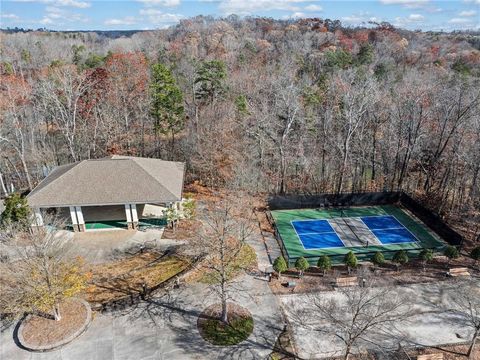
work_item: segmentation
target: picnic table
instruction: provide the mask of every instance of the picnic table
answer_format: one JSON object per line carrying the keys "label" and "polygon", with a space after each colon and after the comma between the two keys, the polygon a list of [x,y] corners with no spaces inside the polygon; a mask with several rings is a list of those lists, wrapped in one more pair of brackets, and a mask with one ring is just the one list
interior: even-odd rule
{"label": "picnic table", "polygon": [[468,270],[468,268],[463,267],[461,268],[452,268],[448,270],[447,275],[448,276],[454,277],[465,276],[470,276],[470,274]]}
{"label": "picnic table", "polygon": [[342,287],[357,286],[358,284],[358,278],[356,277],[340,277],[335,279],[335,285],[338,287]]}
{"label": "picnic table", "polygon": [[417,356],[417,360],[443,360],[444,358],[444,357],[443,353],[437,353],[433,354],[426,354]]}

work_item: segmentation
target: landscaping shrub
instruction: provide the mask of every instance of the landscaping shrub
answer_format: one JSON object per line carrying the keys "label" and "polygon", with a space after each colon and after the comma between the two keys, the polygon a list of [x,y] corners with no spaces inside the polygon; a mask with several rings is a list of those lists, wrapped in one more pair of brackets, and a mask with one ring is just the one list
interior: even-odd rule
{"label": "landscaping shrub", "polygon": [[326,272],[330,270],[332,266],[332,263],[330,257],[326,255],[322,255],[319,259],[317,265],[323,272],[324,276],[326,273]]}
{"label": "landscaping shrub", "polygon": [[476,264],[480,259],[480,246],[477,246],[472,250],[470,255],[472,259],[474,259]]}
{"label": "landscaping shrub", "polygon": [[281,273],[287,270],[288,268],[288,266],[283,256],[280,256],[275,259],[273,264],[273,268],[279,275],[279,277],[281,277]]}
{"label": "landscaping shrub", "polygon": [[422,263],[424,271],[427,263],[433,260],[433,251],[430,249],[424,249],[420,252],[419,257]]}
{"label": "landscaping shrub", "polygon": [[344,262],[348,269],[349,274],[350,273],[352,268],[356,268],[358,265],[358,260],[354,253],[351,251],[348,253],[347,253],[344,259]]}
{"label": "landscaping shrub", "polygon": [[301,257],[297,259],[295,263],[295,267],[298,271],[299,270],[301,276],[303,275],[304,271],[308,269],[310,265],[309,264],[307,260],[303,257]]}
{"label": "landscaping shrub", "polygon": [[378,251],[373,256],[371,260],[375,266],[380,266],[384,264],[385,262],[385,258],[382,252]]}
{"label": "landscaping shrub", "polygon": [[397,264],[397,268],[408,263],[409,260],[407,252],[405,250],[401,250],[397,252],[396,252],[393,258],[393,261]]}
{"label": "landscaping shrub", "polygon": [[182,205],[183,209],[183,214],[186,219],[192,219],[195,217],[196,213],[196,202],[194,198],[190,195],[188,194]]}
{"label": "landscaping shrub", "polygon": [[1,221],[3,224],[12,222],[19,223],[27,223],[30,212],[27,202],[26,198],[17,193],[15,193],[10,195],[5,199],[4,204],[4,210],[1,215]]}
{"label": "landscaping shrub", "polygon": [[452,259],[455,259],[459,257],[459,252],[457,248],[453,246],[449,246],[445,249],[444,254],[448,259],[448,262],[449,264]]}

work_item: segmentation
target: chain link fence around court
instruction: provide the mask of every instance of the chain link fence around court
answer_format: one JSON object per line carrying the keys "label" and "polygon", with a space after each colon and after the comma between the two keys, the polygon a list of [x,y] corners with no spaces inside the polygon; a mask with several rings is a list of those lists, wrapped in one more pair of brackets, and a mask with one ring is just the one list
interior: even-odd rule
{"label": "chain link fence around court", "polygon": [[331,193],[296,195],[277,195],[271,196],[268,200],[268,205],[270,210],[280,210],[295,209],[312,208],[335,207],[360,206],[373,205],[385,205],[398,203],[403,193],[399,191],[394,191],[392,192],[368,192],[346,193]]}
{"label": "chain link fence around court", "polygon": [[[333,193],[311,194],[301,195],[297,194],[285,195],[273,195],[268,200],[268,206],[269,210],[288,210],[299,209],[340,207],[363,206],[393,205],[398,204],[403,206],[449,244],[457,247],[461,249],[464,239],[460,234],[451,228],[434,212],[424,206],[412,196],[402,191],[392,191],[390,192],[368,192],[346,193]],[[273,226],[275,232],[275,236],[278,242],[283,255],[286,259],[291,260],[286,248],[276,227],[274,220],[268,210],[267,213],[267,218]],[[369,260],[376,253],[372,251],[363,251],[356,254],[359,260]],[[407,251],[409,258],[417,258],[422,249],[412,249]],[[334,263],[343,261],[344,255],[329,255]],[[396,251],[390,251],[386,250],[382,252],[387,259],[393,257]],[[318,255],[311,257],[318,258]]]}

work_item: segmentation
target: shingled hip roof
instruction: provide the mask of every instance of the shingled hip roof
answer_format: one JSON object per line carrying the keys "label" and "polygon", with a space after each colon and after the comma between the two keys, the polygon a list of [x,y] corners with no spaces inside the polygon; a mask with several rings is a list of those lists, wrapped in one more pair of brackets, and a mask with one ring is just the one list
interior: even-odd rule
{"label": "shingled hip roof", "polygon": [[116,205],[130,203],[156,203],[171,202],[181,200],[184,175],[184,163],[159,160],[147,158],[120,156],[115,155],[107,158],[92,160],[86,160],[57,167],[27,196],[29,205],[33,207],[54,207],[98,205]]}

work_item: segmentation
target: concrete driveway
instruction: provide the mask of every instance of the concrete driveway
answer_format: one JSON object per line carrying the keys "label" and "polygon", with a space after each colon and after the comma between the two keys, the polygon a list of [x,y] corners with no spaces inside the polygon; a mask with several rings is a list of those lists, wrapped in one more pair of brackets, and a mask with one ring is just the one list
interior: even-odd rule
{"label": "concrete driveway", "polygon": [[275,297],[271,293],[266,282],[245,274],[235,285],[238,289],[234,301],[247,308],[253,315],[255,324],[253,334],[244,342],[236,346],[223,348],[210,345],[201,338],[196,327],[197,317],[204,308],[217,301],[203,284],[189,285],[155,297],[150,302],[144,302],[121,313],[105,314],[97,314],[86,333],[68,345],[59,350],[46,353],[33,353],[20,349],[13,340],[13,327],[3,331],[0,336],[0,359],[39,359],[52,360],[57,359],[82,360],[137,359],[264,359],[270,354],[274,344],[283,327],[283,323]]}
{"label": "concrete driveway", "polygon": [[[360,343],[361,349],[390,350],[398,349],[399,343],[403,346],[430,346],[451,344],[469,341],[474,332],[466,325],[466,317],[458,312],[452,298],[459,286],[468,286],[465,282],[444,281],[438,283],[418,284],[394,288],[394,294],[402,295],[412,299],[410,309],[415,315],[394,325],[390,325],[373,334],[369,334],[366,341]],[[315,328],[320,329],[333,329],[327,334],[317,331],[311,325],[307,326],[299,323],[297,314],[307,311],[311,311],[311,319],[315,319],[313,300],[311,295],[292,295],[281,296],[281,304],[292,327],[294,341],[298,356],[303,359],[321,358],[337,356],[344,351],[343,344],[335,334],[334,326],[324,319],[315,320]],[[321,299],[333,299],[336,303],[344,300],[344,293],[333,291],[320,293]],[[473,284],[477,289],[480,285],[480,280],[476,279]],[[381,348],[377,345],[381,344]]]}
{"label": "concrete driveway", "polygon": [[80,256],[90,263],[102,263],[106,261],[111,261],[114,256],[144,244],[163,250],[171,246],[180,245],[184,243],[183,241],[162,239],[163,232],[163,228],[157,229],[149,229],[145,231],[123,230],[124,229],[114,230],[110,230],[88,231],[80,233],[69,233],[73,237],[69,241],[70,246],[69,255],[74,256]]}

